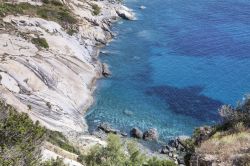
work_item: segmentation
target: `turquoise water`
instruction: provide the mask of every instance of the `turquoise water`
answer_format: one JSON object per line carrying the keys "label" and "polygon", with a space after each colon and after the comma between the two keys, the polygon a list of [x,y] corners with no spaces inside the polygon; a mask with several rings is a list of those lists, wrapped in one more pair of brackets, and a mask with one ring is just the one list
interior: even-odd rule
{"label": "turquoise water", "polygon": [[[95,94],[96,101],[86,116],[91,131],[102,121],[108,122],[120,130],[128,132],[135,125],[143,130],[153,127],[158,128],[161,140],[167,140],[178,135],[190,135],[195,127],[205,124],[212,124],[219,120],[218,109],[224,103],[233,104],[242,99],[243,95],[250,91],[250,1],[242,0],[161,0],[145,1],[127,0],[126,5],[136,10],[138,21],[119,21],[112,29],[119,34],[110,45],[104,48],[108,55],[101,55],[102,61],[108,63],[112,72],[112,78],[98,81],[98,88]],[[146,10],[139,10],[140,5],[146,6]]]}

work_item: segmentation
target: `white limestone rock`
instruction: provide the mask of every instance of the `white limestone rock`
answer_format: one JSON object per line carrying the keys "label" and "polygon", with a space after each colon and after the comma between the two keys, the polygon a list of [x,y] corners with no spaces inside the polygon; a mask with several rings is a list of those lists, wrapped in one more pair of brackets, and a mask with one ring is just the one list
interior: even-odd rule
{"label": "white limestone rock", "polygon": [[121,18],[129,20],[135,20],[136,18],[135,17],[135,13],[134,15],[133,11],[128,8],[124,6],[120,6],[122,7],[118,7],[116,10],[117,13]]}

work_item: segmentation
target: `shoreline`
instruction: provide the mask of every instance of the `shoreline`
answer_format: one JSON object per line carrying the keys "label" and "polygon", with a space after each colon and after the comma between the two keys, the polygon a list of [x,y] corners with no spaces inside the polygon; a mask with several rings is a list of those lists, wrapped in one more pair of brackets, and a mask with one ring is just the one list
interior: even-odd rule
{"label": "shoreline", "polygon": [[[7,15],[3,17],[0,33],[1,38],[0,45],[0,53],[4,63],[0,63],[0,74],[1,78],[0,93],[1,98],[9,104],[14,106],[18,111],[27,113],[33,121],[39,121],[42,125],[51,130],[55,130],[63,133],[70,141],[81,149],[85,149],[96,143],[105,144],[105,142],[87,134],[88,132],[88,127],[83,117],[89,107],[93,104],[94,100],[92,96],[96,87],[96,81],[102,77],[103,68],[99,58],[100,49],[112,40],[113,35],[109,28],[115,22],[121,18],[131,19],[134,15],[131,10],[120,4],[116,3],[114,4],[107,1],[90,1],[84,2],[76,0],[63,2],[70,10],[77,20],[77,32],[70,35],[60,24],[54,21],[49,21],[36,16],[20,15]],[[34,38],[43,38],[47,44],[49,48],[44,48],[31,42]],[[93,14],[94,4],[100,7],[100,13]],[[26,4],[34,5],[32,1],[28,0]],[[22,3],[22,0],[15,3]]]}

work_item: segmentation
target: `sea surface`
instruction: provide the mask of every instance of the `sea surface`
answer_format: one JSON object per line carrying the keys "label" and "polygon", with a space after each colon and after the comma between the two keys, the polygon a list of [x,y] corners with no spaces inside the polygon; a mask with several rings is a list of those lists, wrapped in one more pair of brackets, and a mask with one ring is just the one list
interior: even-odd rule
{"label": "sea surface", "polygon": [[[99,56],[103,62],[108,63],[112,72],[112,78],[99,80],[95,94],[95,102],[86,115],[90,131],[94,130],[100,122],[108,122],[118,129],[127,132],[133,127],[138,127],[143,130],[153,127],[158,129],[161,140],[166,141],[178,135],[190,135],[196,126],[215,123],[219,121],[218,109],[224,104],[236,105],[237,101],[241,100],[250,90],[250,0],[244,0],[127,0],[125,4],[137,13],[137,21],[120,21],[113,26],[112,30],[118,34],[114,41],[102,50],[107,53]],[[142,5],[146,6],[145,10],[138,9]]]}

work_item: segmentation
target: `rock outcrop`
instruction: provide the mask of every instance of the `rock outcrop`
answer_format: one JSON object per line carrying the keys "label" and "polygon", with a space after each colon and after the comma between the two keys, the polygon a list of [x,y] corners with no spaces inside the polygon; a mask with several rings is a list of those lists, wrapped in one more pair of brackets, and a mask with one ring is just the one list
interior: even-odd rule
{"label": "rock outcrop", "polygon": [[99,129],[105,132],[106,133],[111,133],[115,134],[119,133],[119,131],[111,127],[111,125],[107,123],[101,123],[100,125],[99,123],[98,129]]}
{"label": "rock outcrop", "polygon": [[152,128],[147,131],[143,133],[143,139],[146,140],[152,140],[157,141],[159,136],[157,130],[158,129]]}
{"label": "rock outcrop", "polygon": [[135,16],[132,11],[132,10],[124,6],[117,8],[116,11],[119,16],[124,19],[131,20],[135,20]]}
{"label": "rock outcrop", "polygon": [[111,75],[111,70],[110,72],[109,67],[106,63],[102,63],[102,75],[105,77],[107,77]]}
{"label": "rock outcrop", "polygon": [[[42,125],[49,129],[59,131],[65,135],[79,147],[84,148],[96,143],[106,144],[95,137],[83,133],[88,133],[88,127],[83,117],[84,113],[93,101],[92,93],[95,87],[95,80],[102,76],[103,68],[101,63],[97,60],[97,56],[99,47],[104,45],[112,39],[113,35],[110,29],[111,24],[119,18],[117,10],[124,7],[120,4],[112,4],[105,0],[96,2],[72,0],[62,1],[63,5],[67,6],[76,18],[78,23],[75,26],[77,30],[75,33],[71,34],[61,24],[33,16],[21,15],[7,15],[1,19],[0,30],[0,97],[10,104],[17,108],[18,111],[27,113],[34,121],[38,120]],[[46,40],[46,47],[42,47],[33,42],[33,38]],[[93,4],[100,6],[100,13],[97,15],[93,15]],[[43,5],[42,1],[33,2],[29,0],[25,2],[35,5]],[[14,3],[19,3],[24,1],[19,0]]]}
{"label": "rock outcrop", "polygon": [[135,127],[136,128],[133,128],[130,132],[131,137],[138,138],[138,139],[142,139],[143,137],[143,133],[139,128]]}

